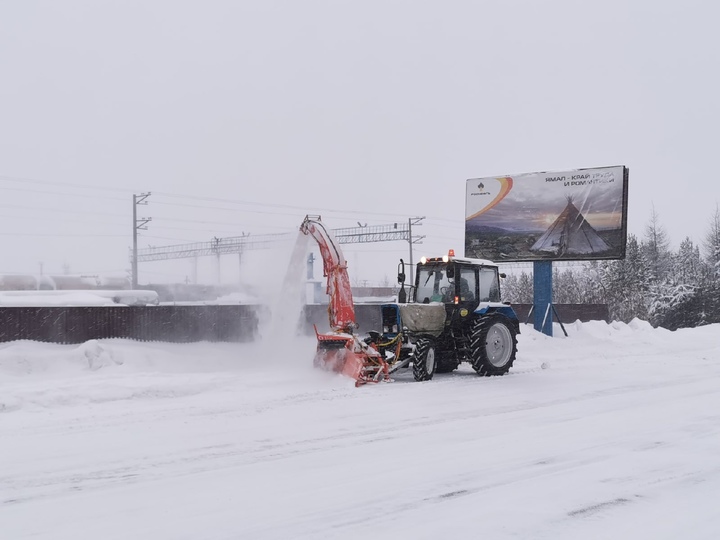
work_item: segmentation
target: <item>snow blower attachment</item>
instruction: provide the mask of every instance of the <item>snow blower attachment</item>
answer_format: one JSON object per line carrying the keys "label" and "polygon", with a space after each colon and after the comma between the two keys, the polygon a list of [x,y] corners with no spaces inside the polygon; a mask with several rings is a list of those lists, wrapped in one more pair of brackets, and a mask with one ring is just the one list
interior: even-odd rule
{"label": "snow blower attachment", "polygon": [[347,270],[347,263],[337,243],[330,232],[322,224],[320,216],[311,216],[307,215],[301,225],[300,231],[312,237],[318,244],[323,261],[323,273],[327,280],[327,293],[330,299],[328,310],[331,333],[321,333],[315,328],[318,344],[314,362],[315,367],[343,374],[354,379],[357,387],[369,383],[375,383],[389,380],[389,369],[388,364],[372,343],[361,340],[355,333],[358,326],[356,322],[351,288]]}
{"label": "snow blower attachment", "polygon": [[369,331],[366,338],[358,338],[354,306],[346,262],[336,241],[317,216],[306,216],[300,228],[301,232],[312,237],[319,244],[330,302],[328,312],[331,332],[322,334],[315,327],[318,343],[314,363],[316,367],[344,374],[354,379],[357,386],[391,380],[390,375],[411,366],[415,381],[430,381],[436,373],[450,373],[467,361],[480,376],[502,376],[512,367],[517,351],[517,336],[520,330],[518,316],[510,305],[501,301],[499,279],[503,276],[494,262],[456,257],[452,249],[443,257],[422,258],[416,269],[414,284],[410,284],[409,293],[405,289],[405,263],[401,260],[398,270],[398,281],[401,285],[397,303],[381,305],[382,332]]}

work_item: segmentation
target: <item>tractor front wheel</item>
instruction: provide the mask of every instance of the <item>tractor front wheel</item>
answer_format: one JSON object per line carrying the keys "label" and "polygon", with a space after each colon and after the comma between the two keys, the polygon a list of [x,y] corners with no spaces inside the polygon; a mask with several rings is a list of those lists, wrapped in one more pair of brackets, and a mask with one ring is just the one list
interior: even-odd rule
{"label": "tractor front wheel", "polygon": [[436,369],[436,361],[435,348],[433,342],[428,339],[420,339],[416,342],[413,363],[413,375],[416,381],[428,381],[432,379]]}
{"label": "tractor front wheel", "polygon": [[516,357],[517,347],[516,331],[512,322],[505,316],[498,313],[494,313],[479,318],[474,322],[471,336],[470,347],[472,367],[480,376],[488,376],[503,375],[509,371]]}

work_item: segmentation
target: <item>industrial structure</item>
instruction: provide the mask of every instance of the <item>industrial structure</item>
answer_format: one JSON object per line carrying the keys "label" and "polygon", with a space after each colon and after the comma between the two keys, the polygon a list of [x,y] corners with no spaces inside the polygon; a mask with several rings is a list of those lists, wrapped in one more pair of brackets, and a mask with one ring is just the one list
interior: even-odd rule
{"label": "industrial structure", "polygon": [[[267,249],[291,239],[290,233],[254,235],[249,233],[238,236],[220,238],[216,237],[208,241],[164,246],[156,246],[140,249],[133,248],[129,254],[134,274],[132,282],[137,283],[137,264],[141,262],[164,261],[173,259],[196,258],[211,256],[217,257],[218,262],[218,280],[219,282],[220,256],[225,255],[238,255],[241,264],[243,253],[250,250]],[[339,244],[353,244],[395,241],[408,241],[410,266],[412,267],[413,255],[413,245],[420,243],[424,236],[413,234],[413,227],[420,225],[424,217],[411,218],[406,222],[398,222],[389,224],[352,227],[331,230]]]}

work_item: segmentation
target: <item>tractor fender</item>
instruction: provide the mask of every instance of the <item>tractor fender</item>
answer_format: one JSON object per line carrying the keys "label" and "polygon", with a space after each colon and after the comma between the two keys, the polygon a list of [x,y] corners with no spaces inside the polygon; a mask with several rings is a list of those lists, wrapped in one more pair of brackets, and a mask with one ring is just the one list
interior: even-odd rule
{"label": "tractor fender", "polygon": [[513,308],[510,305],[499,302],[481,302],[478,307],[474,312],[475,317],[480,317],[494,313],[502,314],[514,323],[516,331],[519,335],[520,331],[519,319]]}

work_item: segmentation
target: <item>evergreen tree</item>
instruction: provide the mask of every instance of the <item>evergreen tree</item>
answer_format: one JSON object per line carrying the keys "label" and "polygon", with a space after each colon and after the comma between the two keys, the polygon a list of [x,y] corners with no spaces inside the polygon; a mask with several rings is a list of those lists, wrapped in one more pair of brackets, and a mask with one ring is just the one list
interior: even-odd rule
{"label": "evergreen tree", "polygon": [[605,268],[605,264],[611,261],[592,261],[587,263],[582,273],[579,277],[581,281],[581,286],[583,293],[584,303],[595,304],[608,304],[608,294],[604,279]]}
{"label": "evergreen tree", "polygon": [[689,237],[681,242],[677,255],[673,258],[672,277],[673,282],[677,284],[684,284],[695,290],[700,285],[704,272],[704,266],[700,254],[699,247],[695,245]]}
{"label": "evergreen tree", "polygon": [[707,233],[706,233],[704,245],[706,253],[706,260],[714,275],[720,278],[720,205],[716,205],[716,208],[714,214],[711,219]]}
{"label": "evergreen tree", "polygon": [[636,236],[629,234],[627,242],[625,259],[619,260],[605,261],[601,268],[602,284],[604,288],[610,312],[611,319],[628,322],[634,318],[648,319],[648,296],[650,288],[649,266]]}
{"label": "evergreen tree", "polygon": [[688,237],[681,244],[677,253],[672,259],[672,269],[666,280],[666,286],[659,290],[660,294],[654,299],[653,310],[655,324],[671,329],[696,326],[705,322],[705,312],[704,301],[700,294],[703,278],[703,265],[698,247],[693,244],[692,240]]}
{"label": "evergreen tree", "polygon": [[519,274],[508,274],[507,278],[502,283],[502,292],[503,300],[518,304],[527,304],[533,302],[533,280],[531,275],[524,271]]}
{"label": "evergreen tree", "polygon": [[557,304],[567,304],[580,303],[576,291],[577,284],[572,271],[569,269],[565,269],[562,273],[556,265],[553,270],[553,294],[552,292],[553,302]]}
{"label": "evergreen tree", "polygon": [[646,226],[644,239],[641,245],[642,251],[648,266],[649,290],[649,300],[648,319],[654,326],[658,326],[670,308],[670,300],[672,296],[672,284],[670,280],[670,276],[672,265],[673,255],[669,248],[669,241],[667,233],[660,223],[658,215],[653,205],[650,219]]}
{"label": "evergreen tree", "polygon": [[707,232],[704,240],[706,272],[699,294],[703,301],[703,308],[704,322],[711,323],[716,322],[720,322],[720,206],[716,205],[715,212],[711,218]]}
{"label": "evergreen tree", "polygon": [[645,236],[642,245],[642,250],[648,265],[650,279],[654,282],[659,282],[665,279],[670,269],[670,258],[669,239],[667,233],[660,223],[658,214],[653,205],[650,219],[645,228]]}

